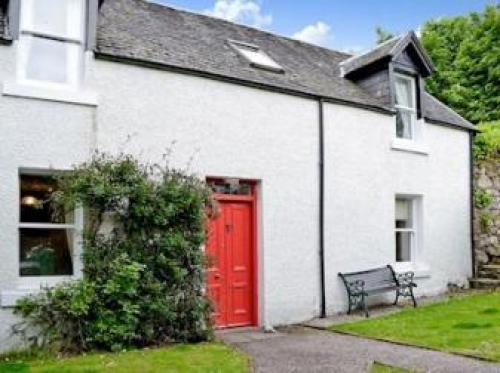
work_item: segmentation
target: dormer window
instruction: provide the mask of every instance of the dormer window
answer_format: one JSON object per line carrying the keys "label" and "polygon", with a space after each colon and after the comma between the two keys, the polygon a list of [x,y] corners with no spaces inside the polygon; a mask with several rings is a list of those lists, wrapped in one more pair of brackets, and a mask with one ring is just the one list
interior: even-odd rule
{"label": "dormer window", "polygon": [[75,88],[79,85],[83,59],[85,0],[21,0],[21,10],[17,78],[20,83],[56,88]]}
{"label": "dormer window", "polygon": [[416,79],[412,76],[400,74],[395,74],[395,107],[397,112],[396,119],[396,138],[411,140],[415,139],[417,116],[417,100]]}
{"label": "dormer window", "polygon": [[242,56],[249,61],[252,66],[266,70],[277,72],[284,72],[283,68],[264,52],[258,46],[238,41],[230,40],[229,42],[232,47]]}

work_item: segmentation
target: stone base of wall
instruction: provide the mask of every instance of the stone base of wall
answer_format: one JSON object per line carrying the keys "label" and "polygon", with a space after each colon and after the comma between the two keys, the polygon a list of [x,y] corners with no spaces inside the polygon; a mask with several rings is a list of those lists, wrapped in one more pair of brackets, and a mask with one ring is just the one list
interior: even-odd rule
{"label": "stone base of wall", "polygon": [[476,271],[477,277],[487,279],[498,280],[499,283],[491,282],[493,286],[500,286],[500,160],[499,158],[487,161],[480,162],[476,165],[475,174],[476,191],[484,191],[493,197],[492,203],[483,209],[475,208],[474,232]]}

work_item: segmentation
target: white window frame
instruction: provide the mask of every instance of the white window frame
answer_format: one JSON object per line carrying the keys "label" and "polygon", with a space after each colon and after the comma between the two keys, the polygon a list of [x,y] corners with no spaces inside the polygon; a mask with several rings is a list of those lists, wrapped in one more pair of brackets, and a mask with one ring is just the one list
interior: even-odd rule
{"label": "white window frame", "polygon": [[[396,110],[399,110],[410,114],[410,129],[411,137],[409,138],[398,137],[396,132],[396,139],[403,141],[414,141],[418,138],[417,123],[417,95],[416,78],[415,76],[399,73],[395,73],[394,85],[394,101]],[[412,107],[408,107],[397,103],[396,95],[397,88],[396,90],[397,80],[399,79],[404,80],[410,82],[411,90],[411,97]]]}
{"label": "white window frame", "polygon": [[[403,200],[409,202],[410,215],[410,219],[412,226],[408,228],[398,228],[394,226],[395,233],[401,232],[402,233],[410,233],[410,253],[409,251],[410,261],[397,261],[396,242],[394,248],[394,261],[397,263],[413,263],[417,261],[418,250],[419,244],[420,222],[420,203],[419,198],[414,196],[396,195],[394,202],[396,207],[396,200]],[[396,212],[395,210],[394,219],[394,224],[396,221]]]}
{"label": "white window frame", "polygon": [[[36,30],[32,21],[32,9],[34,2],[39,0],[21,0],[20,27],[19,38],[17,52],[17,69],[16,74],[17,82],[22,85],[59,90],[74,90],[78,89],[83,75],[84,51],[85,19],[85,12],[86,0],[80,0],[80,9],[72,9],[68,10],[68,17],[67,24],[70,25],[80,22],[81,26],[80,30],[72,32],[68,30],[68,34],[73,33],[77,34],[76,37],[67,35],[49,33],[41,30]],[[39,38],[66,43],[66,48],[78,47],[78,51],[66,51],[68,59],[65,66],[66,70],[67,81],[63,83],[31,79],[27,78],[27,67],[31,45],[33,38]]]}
{"label": "white window frame", "polygon": [[[62,281],[81,278],[83,271],[83,265],[81,257],[83,252],[82,244],[84,220],[83,207],[77,207],[73,213],[73,224],[43,223],[23,223],[19,213],[18,230],[18,238],[19,240],[21,228],[40,229],[55,229],[66,230],[71,229],[73,236],[73,245],[71,254],[72,266],[72,275],[36,276],[21,276],[20,269],[20,240],[18,243],[18,263],[17,267],[18,287],[21,290],[39,290],[41,286],[52,286]],[[20,196],[21,187],[20,183],[22,175],[35,176],[52,176],[59,172],[52,170],[27,170],[23,169],[19,171],[18,184],[18,192]]]}

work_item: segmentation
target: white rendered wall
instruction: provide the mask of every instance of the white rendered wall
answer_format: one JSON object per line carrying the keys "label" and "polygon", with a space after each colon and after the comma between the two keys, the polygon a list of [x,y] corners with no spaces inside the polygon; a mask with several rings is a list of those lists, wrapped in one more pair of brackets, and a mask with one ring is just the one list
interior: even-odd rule
{"label": "white rendered wall", "polygon": [[[135,153],[144,161],[156,162],[171,147],[170,163],[178,167],[187,167],[201,177],[212,176],[240,177],[259,180],[259,225],[258,229],[259,279],[259,317],[261,325],[275,325],[303,321],[317,315],[319,310],[318,165],[318,107],[315,101],[185,75],[97,60],[90,71],[90,83],[100,96],[98,109],[82,105],[0,96],[0,206],[2,256],[0,262],[0,293],[27,289],[28,284],[18,277],[18,168],[65,169],[87,159],[95,144],[103,151]],[[446,290],[447,281],[464,281],[470,271],[468,133],[428,124],[426,134],[429,155],[412,154],[389,149],[394,133],[394,119],[389,116],[333,104],[325,104],[326,186],[325,190],[327,297],[329,312],[345,310],[345,294],[336,272],[363,269],[392,262],[394,258],[394,198],[396,193],[422,194],[424,209],[424,245],[419,265],[430,277],[418,280],[417,294],[432,294]],[[0,46],[0,83],[14,77],[14,48]],[[0,322],[11,323],[9,311],[1,310]],[[0,331],[0,345],[6,334],[3,327]]]}
{"label": "white rendered wall", "polygon": [[[41,284],[52,282],[55,278],[41,280],[35,277],[19,277],[19,241],[18,234],[19,212],[19,185],[18,176],[21,169],[38,170],[64,170],[89,158],[93,136],[93,109],[84,106],[16,97],[10,97],[0,94],[0,223],[0,292],[2,305],[21,294],[33,289],[39,289]],[[3,84],[15,78],[15,47],[0,46],[0,88],[3,92]],[[0,349],[10,348],[14,342],[9,336],[10,326],[14,321],[9,308],[1,308],[0,313]]]}
{"label": "white rendered wall", "polygon": [[179,74],[102,61],[96,61],[95,84],[100,95],[100,104],[98,110],[98,145],[101,150],[116,152],[123,151],[135,153],[144,161],[158,161],[172,143],[171,165],[185,168],[189,163],[189,169],[200,176],[226,176],[259,180],[259,220],[258,235],[260,324],[282,324],[305,320],[316,315],[319,307],[318,205],[318,113],[315,101]]}
{"label": "white rendered wall", "polygon": [[[346,295],[343,285],[337,276],[338,272],[356,271],[395,263],[394,214],[394,202],[396,194],[421,195],[423,208],[422,244],[416,263],[409,268],[418,272],[416,295],[430,295],[446,291],[448,282],[464,284],[471,273],[470,216],[468,132],[430,124],[425,125],[425,146],[428,151],[427,155],[390,149],[395,133],[394,118],[340,105],[325,104],[325,175],[326,179],[325,218],[327,306],[330,313],[347,310]],[[405,266],[395,266],[403,271]]]}

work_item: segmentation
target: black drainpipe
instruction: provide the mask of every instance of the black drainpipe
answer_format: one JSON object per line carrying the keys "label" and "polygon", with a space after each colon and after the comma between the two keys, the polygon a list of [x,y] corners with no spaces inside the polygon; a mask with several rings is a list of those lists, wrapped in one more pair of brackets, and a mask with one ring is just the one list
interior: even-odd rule
{"label": "black drainpipe", "polygon": [[319,115],[319,242],[320,276],[321,300],[321,305],[320,318],[326,318],[326,300],[325,277],[324,239],[324,123],[323,100],[321,97],[318,101]]}
{"label": "black drainpipe", "polygon": [[470,131],[469,141],[470,163],[470,224],[471,244],[472,266],[472,278],[476,277],[477,271],[476,265],[475,248],[475,244],[474,237],[475,231],[474,227],[475,213],[474,188],[475,184],[474,179],[474,170],[475,166],[473,149],[475,133],[474,131]]}

